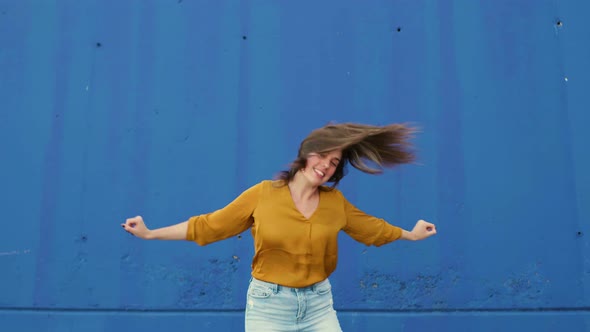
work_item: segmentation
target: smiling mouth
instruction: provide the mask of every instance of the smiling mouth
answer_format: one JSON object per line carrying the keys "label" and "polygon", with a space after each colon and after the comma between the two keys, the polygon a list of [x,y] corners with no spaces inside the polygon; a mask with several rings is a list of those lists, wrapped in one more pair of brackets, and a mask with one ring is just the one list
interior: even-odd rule
{"label": "smiling mouth", "polygon": [[323,178],[325,175],[326,174],[314,168],[314,172],[318,175]]}

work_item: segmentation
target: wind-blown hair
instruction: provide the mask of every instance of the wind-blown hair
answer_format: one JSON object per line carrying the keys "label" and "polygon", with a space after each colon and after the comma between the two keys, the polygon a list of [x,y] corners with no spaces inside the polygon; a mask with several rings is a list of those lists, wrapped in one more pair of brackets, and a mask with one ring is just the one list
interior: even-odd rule
{"label": "wind-blown hair", "polygon": [[415,158],[409,140],[416,129],[402,124],[393,124],[382,126],[376,126],[352,123],[344,123],[342,124],[329,124],[313,131],[301,142],[297,158],[290,164],[290,169],[279,173],[276,178],[286,184],[292,180],[297,172],[306,167],[307,157],[310,153],[325,153],[338,149],[342,149],[342,158],[332,177],[328,182],[333,183],[331,187],[335,188],[346,173],[346,165],[350,164],[360,171],[371,174],[381,174],[384,168],[391,168],[397,165],[412,162]]}

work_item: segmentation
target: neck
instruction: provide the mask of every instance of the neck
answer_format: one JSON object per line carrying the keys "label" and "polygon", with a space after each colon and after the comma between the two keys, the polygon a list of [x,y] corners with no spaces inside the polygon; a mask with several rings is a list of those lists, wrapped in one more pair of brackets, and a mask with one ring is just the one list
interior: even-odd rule
{"label": "neck", "polygon": [[310,184],[307,180],[304,175],[298,172],[293,179],[288,185],[293,198],[299,201],[304,200],[309,200],[319,193],[318,187]]}

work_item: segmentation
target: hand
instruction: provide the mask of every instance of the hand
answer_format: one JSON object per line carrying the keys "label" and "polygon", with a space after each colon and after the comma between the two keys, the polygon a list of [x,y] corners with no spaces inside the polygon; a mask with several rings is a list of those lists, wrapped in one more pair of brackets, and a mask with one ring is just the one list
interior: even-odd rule
{"label": "hand", "polygon": [[436,227],[434,224],[427,222],[423,220],[419,220],[416,224],[411,232],[412,236],[415,240],[422,240],[436,234]]}
{"label": "hand", "polygon": [[137,216],[133,218],[128,218],[125,223],[121,225],[127,232],[142,239],[151,239],[151,231],[146,226],[141,216]]}

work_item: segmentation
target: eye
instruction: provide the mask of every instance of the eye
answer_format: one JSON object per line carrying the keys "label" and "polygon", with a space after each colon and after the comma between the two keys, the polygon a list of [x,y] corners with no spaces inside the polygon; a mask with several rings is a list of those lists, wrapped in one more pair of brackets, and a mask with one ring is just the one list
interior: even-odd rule
{"label": "eye", "polygon": [[335,161],[332,161],[331,164],[335,167],[339,166],[337,165],[339,164]]}

